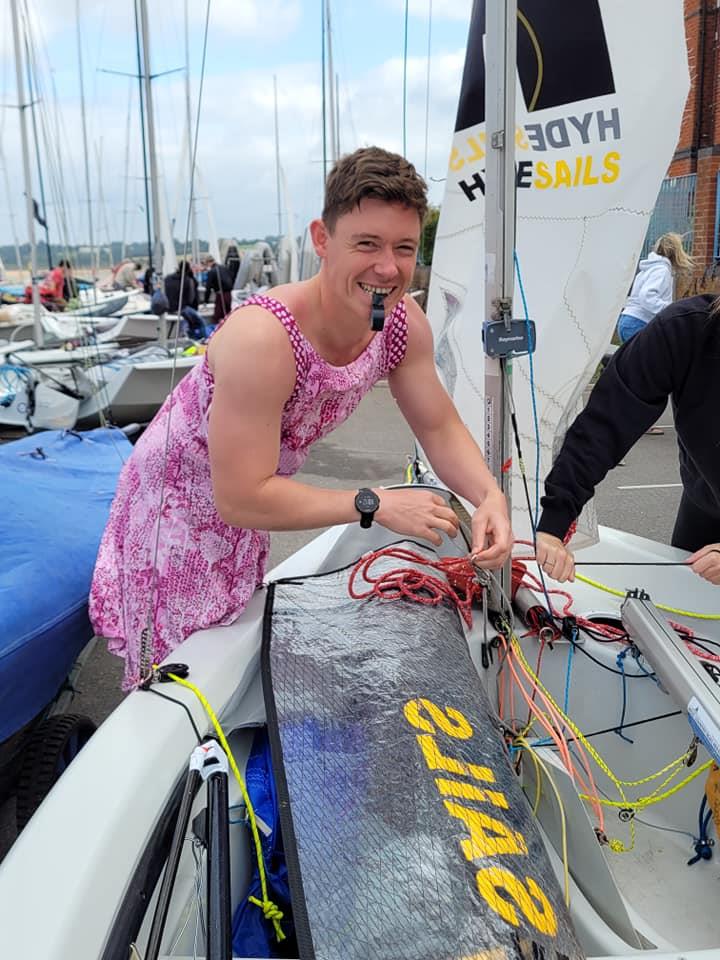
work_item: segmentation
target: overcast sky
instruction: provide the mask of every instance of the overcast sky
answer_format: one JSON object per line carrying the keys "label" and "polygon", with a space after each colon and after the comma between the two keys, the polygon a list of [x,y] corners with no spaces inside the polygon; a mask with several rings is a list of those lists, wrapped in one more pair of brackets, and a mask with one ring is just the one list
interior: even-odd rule
{"label": "overcast sky", "polygon": [[[198,164],[203,181],[195,183],[200,238],[208,239],[206,196],[220,236],[253,237],[278,232],[273,99],[273,75],[277,77],[280,156],[296,233],[319,211],[322,193],[321,0],[211,0],[207,52],[199,119]],[[23,19],[29,10],[37,105],[35,117],[41,136],[41,157],[52,242],[63,242],[63,215],[68,243],[87,242],[89,235],[78,61],[78,6],[81,40],[95,241],[146,238],[137,81],[118,74],[138,74],[133,0],[16,0]],[[403,150],[403,64],[405,0],[333,0],[332,13],[334,67],[339,79],[341,152],[369,144]],[[429,0],[409,0],[406,139],[408,156],[430,180],[445,177],[472,0],[432,0],[429,106],[426,129]],[[9,0],[2,0],[0,14],[1,87],[0,137],[5,171],[0,179],[0,244],[27,241],[15,70]],[[153,83],[159,159],[170,216],[176,220],[175,237],[184,238],[190,176],[183,152],[185,121],[185,71],[159,76]],[[185,66],[185,0],[148,0],[153,75]],[[193,124],[198,114],[207,0],[189,0],[190,72]],[[31,118],[28,112],[35,198],[40,199]],[[443,183],[433,182],[430,197],[439,202]]]}

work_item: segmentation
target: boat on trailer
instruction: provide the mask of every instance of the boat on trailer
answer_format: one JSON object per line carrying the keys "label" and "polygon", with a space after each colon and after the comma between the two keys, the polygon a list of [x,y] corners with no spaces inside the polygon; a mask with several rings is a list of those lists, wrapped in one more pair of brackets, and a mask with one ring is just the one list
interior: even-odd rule
{"label": "boat on trailer", "polygon": [[[719,629],[717,589],[692,574],[674,548],[607,528],[575,544],[579,570],[592,569],[559,595],[518,545],[512,576],[455,578],[468,556],[465,543],[401,544],[384,528],[330,528],[275,569],[235,623],[194,633],[153,674],[154,682],[128,696],[74,760],[0,866],[0,917],[7,954],[33,958],[256,957],[231,944],[230,918],[244,908],[256,863],[256,840],[271,829],[252,816],[243,779],[257,729],[269,726],[298,945],[275,943],[276,955],[333,958],[651,957],[657,960],[718,960],[720,933],[710,811],[718,807],[711,765],[720,760]],[[534,481],[541,476],[607,343],[679,125],[687,78],[681,1],[643,0],[630,8],[592,1],[555,4],[550,15],[531,2],[520,3],[520,79],[527,110],[518,109],[518,144],[527,144],[527,165],[514,170],[506,97],[487,97],[488,136],[484,129],[482,51],[487,28],[487,88],[504,91],[501,49],[514,64],[514,3],[493,6],[476,1],[429,306],[439,368],[456,403],[499,473],[507,451],[506,398],[494,388],[511,374],[499,327],[484,329],[497,348],[486,356],[479,344],[483,315],[523,335],[509,310],[514,290],[514,250],[536,326],[534,359],[514,360],[521,440],[538,445]],[[376,595],[372,581],[361,599],[349,593],[369,558],[396,569],[398,549],[410,550],[424,589],[407,600]],[[574,48],[552,62],[571,71],[544,90],[538,77],[538,57],[563,35]],[[445,587],[428,620],[439,625],[429,641],[414,643],[418,612],[433,594],[427,564]],[[662,131],[655,131],[653,69],[635,81],[642,64],[664,63]],[[265,888],[255,902],[272,936],[289,923]],[[521,536],[529,521],[521,499],[513,495],[514,526]],[[517,245],[509,232],[516,176],[519,195]],[[383,720],[384,767],[364,762],[378,753],[378,716]],[[469,239],[486,233],[486,271]],[[340,685],[345,698],[338,713],[328,712],[328,700]],[[212,747],[194,748],[208,734],[228,748],[217,755]],[[458,661],[472,702],[461,701],[456,670]],[[583,152],[559,144],[571,128]],[[223,764],[231,754],[241,776],[237,782]],[[616,176],[613,153],[622,151],[623,177]],[[439,670],[428,668],[437,652],[448,652]],[[482,920],[471,950],[464,935]],[[417,459],[413,477],[432,482]],[[355,689],[355,679],[374,676],[377,682]],[[585,30],[570,29],[579,15]]]}

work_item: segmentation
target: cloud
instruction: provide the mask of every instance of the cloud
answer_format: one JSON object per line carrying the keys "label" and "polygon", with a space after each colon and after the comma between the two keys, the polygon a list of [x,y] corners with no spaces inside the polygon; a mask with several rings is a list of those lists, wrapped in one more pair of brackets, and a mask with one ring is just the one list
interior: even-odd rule
{"label": "cloud", "polygon": [[[443,19],[469,22],[473,0],[432,0],[432,16],[433,22]],[[408,7],[409,15],[427,20],[430,9],[430,0],[409,0]],[[405,11],[405,0],[393,0],[394,7],[399,10]]]}
{"label": "cloud", "polygon": [[[199,132],[198,161],[204,184],[194,184],[200,237],[208,239],[204,196],[209,195],[220,235],[251,238],[277,232],[273,75],[277,75],[281,162],[287,179],[296,233],[321,210],[323,185],[320,66],[317,55],[308,49],[313,22],[273,55],[265,57],[265,46],[237,42],[231,31],[266,29],[277,18],[286,18],[281,28],[292,33],[300,13],[300,0],[243,0],[214,0]],[[131,72],[136,69],[128,19],[108,13],[96,45],[88,43],[85,69],[90,170],[95,238],[141,240],[145,234],[145,194],[141,156],[137,81],[98,71],[98,67]],[[88,242],[87,205],[74,34],[69,33],[64,48],[55,37],[53,61],[64,52],[68,62],[53,65],[53,76],[62,94],[56,111],[47,92],[43,100],[44,122],[58,132],[50,136],[56,160],[43,160],[53,241]],[[423,55],[407,58],[406,154],[430,180],[445,178],[464,59],[464,31],[456,29],[456,43],[446,43],[444,52],[432,54],[427,135],[426,128],[427,61]],[[403,61],[398,54],[374,65],[371,50],[355,59],[353,71],[340,72],[340,138],[343,153],[371,143],[395,150],[403,149]],[[184,234],[189,198],[189,171],[185,149],[185,77],[181,72],[162,75],[153,84],[157,148],[168,206],[176,221],[175,236]],[[20,242],[26,239],[16,111],[6,111],[5,145],[11,186],[8,200],[0,177],[0,243],[12,241],[8,211],[12,203]],[[152,19],[153,71],[171,70],[184,62],[182,0],[164,0],[169,16]],[[199,88],[198,55],[205,2],[192,0],[192,116],[195,121]],[[431,200],[441,200],[442,184],[431,184]],[[68,0],[57,0],[55,7],[68,14]],[[15,76],[11,73],[8,99],[12,100]],[[57,17],[43,24],[54,29]],[[149,0],[151,11],[160,0]]]}

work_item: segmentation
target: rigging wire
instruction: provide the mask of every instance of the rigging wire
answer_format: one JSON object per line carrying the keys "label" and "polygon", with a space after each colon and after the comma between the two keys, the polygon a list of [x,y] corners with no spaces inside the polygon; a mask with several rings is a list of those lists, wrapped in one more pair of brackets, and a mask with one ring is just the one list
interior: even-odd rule
{"label": "rigging wire", "polygon": [[[169,391],[169,403],[163,455],[163,471],[159,494],[159,507],[155,535],[152,577],[149,594],[146,627],[142,632],[140,656],[140,664],[141,678],[147,675],[150,667],[153,611],[157,601],[158,577],[158,563],[160,543],[160,531],[162,516],[162,505],[164,500],[173,406],[173,391],[175,383],[180,322],[176,323]],[[193,133],[192,156],[188,203],[183,246],[183,262],[180,281],[180,302],[178,306],[178,317],[181,311],[191,220],[191,214],[194,197],[194,176],[196,167],[201,110],[206,68],[210,12],[211,0],[207,0],[204,29],[195,126]]]}
{"label": "rigging wire", "polygon": [[403,71],[402,114],[402,126],[403,156],[407,157],[407,72],[408,50],[409,3],[409,0],[405,0],[404,25]]}

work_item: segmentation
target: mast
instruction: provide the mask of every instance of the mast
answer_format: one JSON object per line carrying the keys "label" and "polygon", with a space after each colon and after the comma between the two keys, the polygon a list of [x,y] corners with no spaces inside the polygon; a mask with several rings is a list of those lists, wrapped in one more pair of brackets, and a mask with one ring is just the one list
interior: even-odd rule
{"label": "mast", "polygon": [[37,280],[37,256],[35,234],[29,148],[25,112],[26,108],[22,70],[22,53],[17,5],[17,0],[11,0],[11,9],[16,72],[16,77],[20,124],[21,142],[26,203],[27,223],[31,257],[31,282],[33,310],[33,333],[35,341],[41,347],[44,343],[44,335],[40,315],[40,301]]}
{"label": "mast", "polygon": [[[185,84],[186,120],[188,137],[189,182],[192,188],[194,181],[193,158],[193,133],[191,103],[190,68],[189,39],[189,17],[188,0],[185,0],[184,9],[185,49]],[[191,229],[191,249],[192,261],[197,264],[199,260],[197,220],[197,214],[194,196],[190,196]]]}
{"label": "mast", "polygon": [[274,104],[274,122],[275,144],[276,182],[277,206],[278,232],[278,244],[282,234],[281,199],[280,165],[279,142],[278,104],[277,93],[277,77],[273,74]]}
{"label": "mast", "polygon": [[120,258],[122,262],[126,256],[126,248],[128,204],[128,194],[130,162],[130,129],[132,94],[132,80],[130,80],[128,91],[128,109],[126,119],[125,152],[125,162],[124,167],[125,173],[123,187],[122,230]]}
{"label": "mast", "polygon": [[329,96],[328,111],[330,126],[329,138],[330,142],[332,163],[335,164],[338,158],[336,124],[335,97],[334,70],[333,66],[330,0],[326,0],[325,8],[326,14],[327,46],[327,64],[328,80],[327,85]]}
{"label": "mast", "polygon": [[160,211],[156,149],[152,94],[152,76],[150,72],[150,42],[146,0],[139,0],[143,63],[143,75],[145,95],[147,135],[147,140],[150,174],[150,187],[152,199],[153,253],[153,262],[156,267],[162,263],[160,228]]}
{"label": "mast", "polygon": [[[510,327],[514,286],[515,215],[516,203],[515,144],[515,117],[517,44],[517,0],[486,3],[486,64],[485,107],[487,144],[485,194],[485,317],[490,320],[502,320]],[[495,359],[485,356],[485,454],[489,467],[507,498],[511,516],[511,471],[502,469],[512,456],[511,422],[509,412],[508,395],[511,385],[511,359],[505,358]],[[510,595],[510,562],[503,570],[503,589]]]}
{"label": "mast", "polygon": [[93,282],[93,299],[97,302],[97,275],[92,210],[92,202],[90,180],[90,164],[88,148],[83,69],[81,28],[80,27],[80,0],[76,0],[76,18],[78,57],[78,65],[80,85],[81,109],[85,180],[87,202],[89,238],[91,262],[91,271]]}
{"label": "mast", "polygon": [[47,209],[40,153],[40,143],[38,133],[36,116],[34,107],[35,101],[35,92],[33,88],[33,73],[31,63],[31,54],[29,38],[26,34],[25,39],[26,61],[26,68],[28,83],[28,93],[30,104],[30,113],[32,124],[34,146],[42,215],[45,222],[44,227],[48,267],[49,271],[53,266],[47,219]]}

